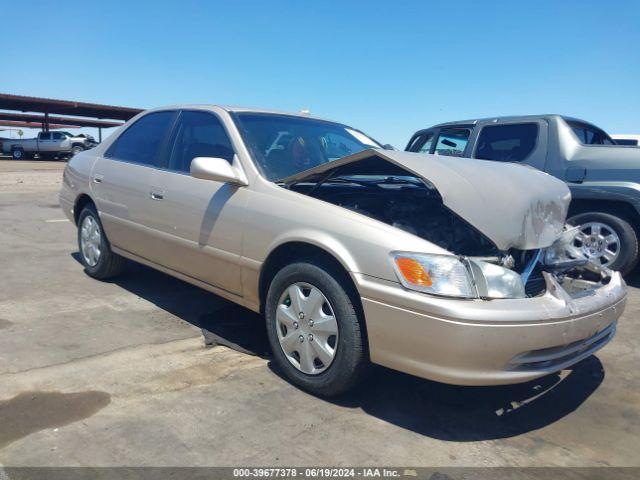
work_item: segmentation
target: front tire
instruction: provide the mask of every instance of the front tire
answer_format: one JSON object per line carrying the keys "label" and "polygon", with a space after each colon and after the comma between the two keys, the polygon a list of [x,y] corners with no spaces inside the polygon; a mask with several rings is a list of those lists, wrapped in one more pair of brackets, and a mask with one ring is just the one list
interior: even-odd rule
{"label": "front tire", "polygon": [[81,152],[85,150],[84,149],[82,146],[77,145],[72,147],[71,153],[68,158],[72,157]]}
{"label": "front tire", "polygon": [[108,240],[105,234],[97,212],[93,205],[88,205],[81,211],[78,221],[78,245],[80,253],[80,258],[86,273],[90,276],[97,279],[107,279],[117,275],[123,270],[126,260],[112,251]]}
{"label": "front tire", "polygon": [[600,212],[588,212],[573,216],[566,221],[570,224],[580,226],[580,232],[574,240],[574,246],[581,249],[583,253],[595,263],[610,269],[619,271],[624,275],[633,270],[638,263],[639,255],[638,238],[635,230],[627,220],[612,214]]}
{"label": "front tire", "polygon": [[269,341],[277,364],[291,382],[305,390],[318,395],[331,396],[340,394],[350,389],[362,379],[366,372],[369,363],[367,354],[363,321],[357,313],[353,300],[337,280],[341,276],[322,263],[311,260],[306,262],[297,262],[284,267],[273,278],[268,291],[265,306],[265,314]]}

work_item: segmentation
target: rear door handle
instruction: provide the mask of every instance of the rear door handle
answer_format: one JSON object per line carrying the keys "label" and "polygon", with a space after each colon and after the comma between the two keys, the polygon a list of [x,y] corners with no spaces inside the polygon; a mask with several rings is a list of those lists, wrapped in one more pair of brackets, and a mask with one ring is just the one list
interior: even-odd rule
{"label": "rear door handle", "polygon": [[150,193],[150,197],[154,200],[158,200],[159,201],[164,199],[164,192],[151,191]]}
{"label": "rear door handle", "polygon": [[93,182],[97,184],[101,183],[103,180],[103,175],[101,174],[97,174],[93,176]]}

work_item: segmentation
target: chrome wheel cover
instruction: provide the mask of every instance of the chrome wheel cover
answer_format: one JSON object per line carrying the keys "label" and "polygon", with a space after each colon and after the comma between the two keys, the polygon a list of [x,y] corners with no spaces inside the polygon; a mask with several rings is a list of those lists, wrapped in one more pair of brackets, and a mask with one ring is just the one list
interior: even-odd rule
{"label": "chrome wheel cover", "polygon": [[583,254],[596,263],[602,266],[608,266],[617,259],[620,253],[620,239],[617,233],[609,226],[600,222],[588,222],[581,225],[572,245],[581,250]]}
{"label": "chrome wheel cover", "polygon": [[306,374],[315,375],[322,373],[330,366],[336,355],[338,340],[338,327],[333,308],[324,294],[316,287],[308,283],[298,282],[289,286],[281,295],[276,310],[276,331],[281,348],[290,363],[300,371]]}
{"label": "chrome wheel cover", "polygon": [[101,254],[101,233],[98,223],[93,216],[87,215],[83,220],[80,229],[80,248],[83,258],[87,265],[94,267],[99,261]]}

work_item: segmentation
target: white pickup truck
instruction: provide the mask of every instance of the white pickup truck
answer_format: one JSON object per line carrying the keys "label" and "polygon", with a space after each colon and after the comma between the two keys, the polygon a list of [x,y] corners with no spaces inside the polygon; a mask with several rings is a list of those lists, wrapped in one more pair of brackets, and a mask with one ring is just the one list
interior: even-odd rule
{"label": "white pickup truck", "polygon": [[37,138],[25,139],[18,139],[2,140],[1,145],[2,153],[9,154],[16,160],[33,158],[36,154],[42,158],[67,158],[72,156],[81,151],[91,148],[96,145],[91,138],[71,136],[68,132],[43,132],[38,133]]}

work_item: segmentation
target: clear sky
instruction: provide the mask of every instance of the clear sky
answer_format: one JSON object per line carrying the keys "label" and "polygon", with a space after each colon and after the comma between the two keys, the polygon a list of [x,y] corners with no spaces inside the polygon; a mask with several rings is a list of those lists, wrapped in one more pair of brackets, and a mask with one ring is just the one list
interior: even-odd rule
{"label": "clear sky", "polygon": [[640,1],[372,1],[177,1],[41,2],[0,0],[0,11],[9,14],[0,31],[0,92],[150,108],[172,103],[216,103],[264,107],[292,111],[308,108],[312,114],[352,125],[401,149],[414,131],[442,121],[508,114],[562,113],[586,119],[613,133],[640,133]]}

